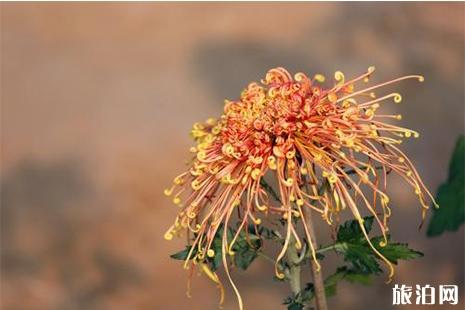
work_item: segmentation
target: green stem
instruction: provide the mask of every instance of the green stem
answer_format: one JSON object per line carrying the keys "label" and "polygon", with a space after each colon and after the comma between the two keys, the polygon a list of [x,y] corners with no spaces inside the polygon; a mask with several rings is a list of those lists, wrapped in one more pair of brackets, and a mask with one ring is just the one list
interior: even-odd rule
{"label": "green stem", "polygon": [[[315,294],[315,302],[317,310],[328,310],[327,304],[325,288],[321,267],[316,260],[311,257],[310,262],[313,279],[314,290]],[[305,208],[303,212],[305,217],[302,220],[306,221],[307,226],[309,234],[312,238],[311,242],[312,242],[314,248],[317,249],[317,241],[312,218],[312,213],[311,209]],[[320,187],[318,191],[319,193],[324,190],[325,187],[330,186],[326,180]],[[306,177],[305,180],[305,188],[309,193],[309,183]],[[320,249],[320,253],[321,253],[330,249],[322,248],[324,249]]]}
{"label": "green stem", "polygon": [[339,243],[335,243],[333,244],[325,247],[319,248],[321,249],[316,250],[316,254],[317,253],[321,254],[331,250],[336,250],[339,245]]}
{"label": "green stem", "polygon": [[[286,254],[288,260],[289,268],[286,273],[286,275],[289,281],[291,289],[294,295],[297,295],[301,289],[301,262],[296,248],[295,247],[295,242],[294,238],[292,238]],[[316,307],[317,310],[327,310],[327,305],[325,289],[322,273],[318,268],[318,263],[311,258],[310,261],[313,278],[314,282]],[[313,236],[313,245],[316,249],[317,244],[313,227],[311,211],[305,209],[304,214],[310,234]],[[280,202],[280,198],[271,185],[270,185],[262,178],[260,181],[261,186],[272,195],[276,201]],[[322,253],[334,249],[337,244],[318,249],[317,253]],[[273,260],[264,254],[259,252],[259,255],[270,261],[274,262]],[[325,183],[320,187],[319,191],[322,191],[327,184]],[[305,184],[308,191],[308,183]]]}
{"label": "green stem", "polygon": [[[323,279],[322,270],[318,268],[318,263],[312,258],[310,258],[311,269],[312,271],[313,281],[315,296],[316,310],[328,310],[326,296],[325,287]],[[305,220],[310,234],[313,237],[312,240],[313,245],[316,249],[317,245],[316,237],[313,225],[311,210],[304,209]]]}
{"label": "green stem", "polygon": [[290,240],[290,245],[289,245],[286,253],[289,267],[289,271],[288,276],[290,286],[292,291],[295,296],[301,291],[301,269],[299,257],[297,250],[295,246],[295,239],[292,237]]}

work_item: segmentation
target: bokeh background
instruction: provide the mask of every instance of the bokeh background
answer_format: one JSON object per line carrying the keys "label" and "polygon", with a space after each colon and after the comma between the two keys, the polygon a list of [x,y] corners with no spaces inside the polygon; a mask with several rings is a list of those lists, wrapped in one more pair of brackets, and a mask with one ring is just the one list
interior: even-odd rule
{"label": "bokeh background", "polygon": [[[374,82],[415,72],[426,76],[425,84],[407,81],[395,86],[405,97],[402,105],[386,104],[386,111],[404,114],[401,123],[421,132],[421,138],[403,144],[433,193],[446,177],[449,158],[458,135],[464,131],[464,3],[343,3],[55,3],[1,3],[1,309],[218,309],[218,291],[206,277],[194,277],[191,300],[186,297],[186,274],[180,262],[169,259],[168,255],[183,248],[183,240],[163,241],[163,234],[175,216],[176,209],[161,192],[182,169],[191,143],[188,133],[192,123],[221,113],[223,98],[235,99],[250,80],[259,80],[269,67],[284,66],[292,71],[332,74],[335,70],[343,70],[347,76],[363,72],[370,64],[378,67]],[[419,231],[420,209],[415,194],[394,177],[390,187],[394,212],[392,223],[393,238],[424,252],[425,258],[399,264],[394,284],[460,284],[461,308],[464,300],[464,229],[428,240],[425,230]],[[283,298],[289,294],[288,286],[272,280],[273,270],[266,262],[256,261],[248,271],[234,274],[248,309],[280,309]],[[330,300],[330,309],[364,309],[369,305],[391,310],[391,288],[381,276],[373,286],[340,284],[337,296]],[[236,301],[228,285],[225,309],[235,309]],[[326,240],[329,229],[320,222],[317,228],[321,240]],[[326,274],[336,267],[329,262],[324,265]]]}

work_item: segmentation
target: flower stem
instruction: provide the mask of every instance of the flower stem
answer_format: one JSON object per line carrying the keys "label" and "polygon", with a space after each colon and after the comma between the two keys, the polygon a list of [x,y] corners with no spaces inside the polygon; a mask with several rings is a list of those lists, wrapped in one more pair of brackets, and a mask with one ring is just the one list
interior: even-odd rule
{"label": "flower stem", "polygon": [[290,286],[292,291],[295,296],[301,291],[301,269],[299,256],[297,250],[295,246],[295,240],[292,236],[290,241],[291,241],[286,253],[288,261],[289,267],[288,277]]}
{"label": "flower stem", "polygon": [[[310,258],[311,269],[312,271],[313,281],[315,296],[316,310],[327,310],[327,303],[324,283],[323,279],[322,270],[318,270],[318,265],[316,261]],[[316,236],[314,230],[312,218],[311,210],[304,209],[304,213],[309,232],[312,237],[312,241],[314,248],[317,248]],[[332,249],[332,245],[323,249],[320,249],[320,252],[326,251]]]}
{"label": "flower stem", "polygon": [[324,253],[331,250],[335,250],[339,245],[339,243],[335,243],[333,244],[325,247],[319,248],[321,249],[316,250],[316,253],[320,253],[318,254]]}

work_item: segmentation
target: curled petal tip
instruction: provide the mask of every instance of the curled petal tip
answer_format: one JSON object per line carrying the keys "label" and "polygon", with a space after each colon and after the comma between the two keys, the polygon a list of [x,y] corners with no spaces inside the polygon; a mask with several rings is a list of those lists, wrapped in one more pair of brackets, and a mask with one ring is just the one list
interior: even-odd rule
{"label": "curled petal tip", "polygon": [[316,74],[314,77],[314,79],[318,82],[323,83],[325,80],[325,76],[321,74]]}
{"label": "curled petal tip", "polygon": [[173,234],[170,232],[168,232],[164,234],[164,239],[168,241],[172,240],[173,238]]}
{"label": "curled petal tip", "polygon": [[285,274],[283,273],[276,273],[276,277],[281,280],[285,278]]}

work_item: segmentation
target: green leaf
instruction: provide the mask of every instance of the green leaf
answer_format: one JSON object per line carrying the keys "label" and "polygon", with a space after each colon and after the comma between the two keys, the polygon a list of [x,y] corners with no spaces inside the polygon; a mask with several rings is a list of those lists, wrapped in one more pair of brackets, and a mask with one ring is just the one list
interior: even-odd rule
{"label": "green leaf", "polygon": [[[364,238],[363,233],[357,220],[350,220],[340,225],[337,234],[337,241],[340,242],[351,241],[357,239]],[[371,231],[374,218],[373,216],[363,217],[364,221],[364,227],[368,234]]]}
{"label": "green leaf", "polygon": [[452,157],[449,168],[449,173],[448,180],[439,187],[437,195],[437,202],[439,205],[439,209],[434,209],[432,217],[426,234],[431,237],[440,235],[446,231],[455,231],[465,222],[465,139],[462,135],[457,141]]}
{"label": "green leaf", "polygon": [[[172,258],[178,260],[186,260],[191,249],[191,246],[186,246],[186,249],[171,255],[169,256]],[[192,253],[191,257],[194,257],[196,253],[196,251],[194,248],[193,255]]]}
{"label": "green leaf", "polygon": [[[357,220],[350,220],[341,225],[340,226],[337,233],[337,242],[335,248],[336,251],[344,255],[344,261],[351,263],[354,269],[367,273],[380,273],[382,271],[371,248],[366,240],[364,235]],[[371,231],[374,218],[373,216],[364,217],[364,227],[367,233]]]}
{"label": "green leaf", "polygon": [[[211,248],[215,253],[215,257],[206,257],[206,261],[209,265],[212,271],[216,271],[222,263],[222,241],[224,228],[222,224],[218,229],[216,233],[212,243]],[[191,246],[186,246],[186,249],[171,255],[171,258],[179,260],[183,260],[187,259]],[[228,230],[228,241],[232,240],[234,231],[230,228]],[[198,249],[194,248],[191,258],[194,258],[197,253]]]}
{"label": "green leaf", "polygon": [[300,303],[292,303],[288,305],[287,309],[290,310],[300,310],[304,309],[304,305]]}
{"label": "green leaf", "polygon": [[290,310],[300,310],[304,309],[304,304],[301,303],[296,300],[295,297],[289,297],[285,299],[283,303],[285,305],[287,305],[287,309]]}
{"label": "green leaf", "polygon": [[220,226],[217,231],[213,240],[211,248],[215,251],[215,256],[207,259],[210,264],[212,271],[216,271],[221,264],[222,262],[222,241],[224,228],[222,227],[224,226]]}
{"label": "green leaf", "polygon": [[[207,262],[208,262],[212,270],[212,271],[216,271],[222,263],[222,252],[223,254],[222,248],[223,240],[224,228],[223,224],[221,224],[216,233],[211,246],[211,249],[213,249],[215,253],[215,256],[210,258],[210,257],[207,258]],[[227,237],[228,241],[231,241],[234,236],[235,231],[231,228],[229,227],[227,230]]]}
{"label": "green leaf", "polygon": [[[386,246],[382,247],[378,244],[385,239],[381,236],[370,239],[380,253],[388,259],[391,263],[397,264],[399,259],[408,260],[418,258],[424,256],[423,253],[412,249],[408,247],[408,244],[404,243],[394,243],[388,242]],[[388,234],[388,241],[390,239]]]}
{"label": "green leaf", "polygon": [[307,283],[305,287],[298,294],[290,296],[286,298],[283,304],[288,305],[287,309],[304,309],[304,305],[308,304],[313,298],[314,296],[314,287],[313,283]]}
{"label": "green leaf", "polygon": [[[352,269],[360,273],[373,274],[381,273],[382,271],[378,262],[379,258],[374,252],[365,238],[360,228],[358,221],[352,219],[340,226],[337,236],[338,238],[335,248],[336,251],[344,255],[344,261],[348,262],[352,265]],[[407,244],[390,242],[390,237],[388,234],[388,244],[382,248],[379,243],[385,239],[381,236],[373,237],[370,240],[377,250],[390,261],[395,264],[401,259],[415,259],[424,255],[420,252],[409,248]],[[371,230],[373,222],[373,217],[365,217],[364,226],[367,232]]]}
{"label": "green leaf", "polygon": [[235,251],[234,259],[235,265],[241,269],[246,270],[255,259],[258,255],[258,251],[261,247],[261,242],[260,238],[256,235],[250,232],[249,231],[248,236],[245,232],[241,231],[233,247],[234,252]]}
{"label": "green leaf", "polygon": [[341,271],[338,269],[334,274],[326,278],[324,282],[325,288],[325,293],[327,297],[335,296],[337,288],[337,283],[344,278],[345,275],[345,271]]}
{"label": "green leaf", "polygon": [[298,301],[304,304],[306,304],[314,298],[314,287],[313,283],[309,282],[311,283],[307,283],[304,289],[296,296]]}
{"label": "green leaf", "polygon": [[324,281],[325,287],[325,292],[328,297],[336,295],[338,281],[345,280],[355,283],[360,283],[365,285],[371,283],[371,278],[370,274],[364,273],[360,271],[349,268],[345,266],[343,267],[339,267],[334,274],[330,276]]}
{"label": "green leaf", "polygon": [[380,267],[375,254],[365,239],[359,239],[357,240],[353,240],[349,243],[338,244],[335,248],[337,252],[344,254],[344,261],[349,262],[355,270],[365,273],[373,273],[375,274],[383,272]]}
{"label": "green leaf", "polygon": [[344,278],[346,280],[352,283],[361,283],[359,284],[367,285],[371,284],[373,279],[371,275],[354,270],[352,270],[348,269]]}
{"label": "green leaf", "polygon": [[246,248],[248,249],[241,250],[237,252],[236,253],[234,257],[236,266],[244,270],[246,270],[253,261],[257,256],[258,255],[256,250],[250,248]]}
{"label": "green leaf", "polygon": [[284,300],[283,305],[286,305],[288,310],[300,310],[304,309],[305,305],[301,302],[300,292],[299,294],[295,295],[294,294],[288,297]]}

